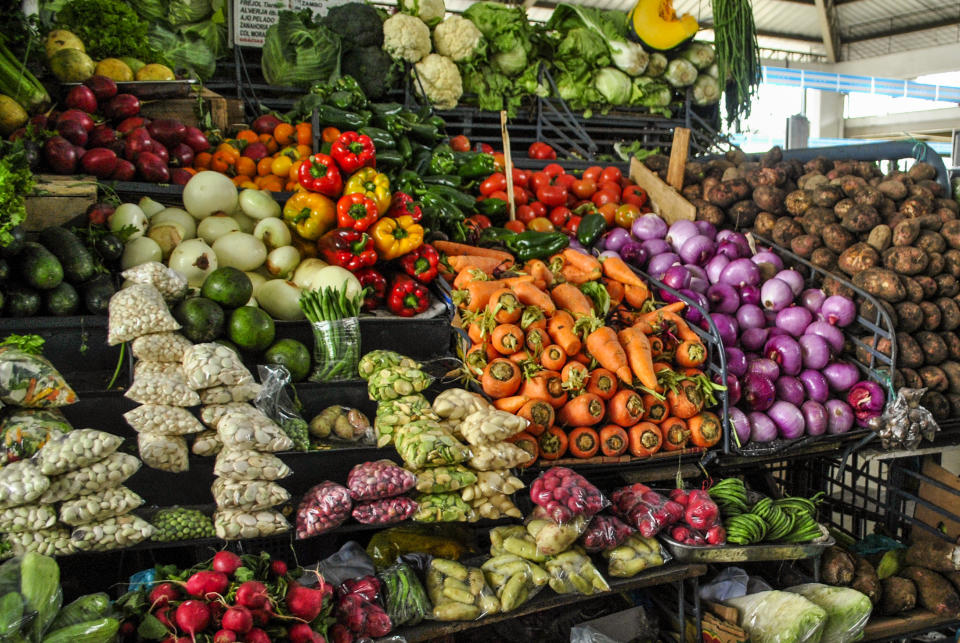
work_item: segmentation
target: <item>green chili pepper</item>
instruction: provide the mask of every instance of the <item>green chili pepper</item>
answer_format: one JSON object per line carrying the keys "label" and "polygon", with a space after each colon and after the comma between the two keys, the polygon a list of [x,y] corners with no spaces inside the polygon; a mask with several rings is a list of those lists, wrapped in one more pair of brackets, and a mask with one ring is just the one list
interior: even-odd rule
{"label": "green chili pepper", "polygon": [[502,199],[496,198],[488,198],[476,203],[476,208],[478,212],[489,217],[501,217],[506,215],[507,211],[508,203]]}
{"label": "green chili pepper", "polygon": [[392,149],[396,149],[397,145],[395,138],[389,131],[374,127],[364,127],[357,130],[359,134],[368,136],[374,143],[378,156],[382,150]]}
{"label": "green chili pepper", "polygon": [[519,262],[524,262],[530,259],[540,259],[548,257],[561,251],[569,245],[569,239],[564,232],[548,232],[526,231],[511,239],[506,240],[505,244],[510,251],[514,253]]}
{"label": "green chili pepper", "polygon": [[503,244],[516,237],[518,233],[499,227],[494,227],[492,226],[484,229],[481,233],[479,239],[479,244]]}
{"label": "green chili pepper", "polygon": [[577,232],[577,240],[584,246],[588,248],[592,246],[600,237],[606,229],[606,221],[602,214],[596,213],[585,215],[580,222]]}
{"label": "green chili pepper", "polygon": [[453,188],[458,188],[462,185],[462,181],[460,177],[456,175],[433,175],[422,177],[424,182],[429,185],[441,185]]}
{"label": "green chili pepper", "polygon": [[462,178],[473,179],[484,178],[488,176],[496,170],[496,165],[493,155],[475,152],[468,152],[459,154],[457,172]]}
{"label": "green chili pepper", "polygon": [[443,185],[434,185],[428,183],[427,190],[444,199],[456,206],[463,211],[470,211],[474,210],[477,204],[475,198],[468,192],[461,189]]}
{"label": "green chili pepper", "polygon": [[371,114],[365,111],[355,112],[348,111],[328,105],[320,105],[317,109],[319,120],[324,126],[328,126],[343,130],[355,130],[369,125]]}
{"label": "green chili pepper", "polygon": [[441,175],[451,174],[455,172],[456,166],[452,149],[448,144],[440,144],[433,151],[428,168],[430,174]]}

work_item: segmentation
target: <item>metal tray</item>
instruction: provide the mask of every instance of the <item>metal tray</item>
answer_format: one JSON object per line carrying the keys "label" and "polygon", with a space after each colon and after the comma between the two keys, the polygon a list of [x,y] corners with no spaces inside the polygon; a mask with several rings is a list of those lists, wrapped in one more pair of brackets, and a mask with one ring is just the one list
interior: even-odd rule
{"label": "metal tray", "polygon": [[835,538],[828,535],[824,541],[800,544],[763,544],[739,546],[728,545],[720,546],[691,546],[680,543],[661,533],[662,540],[677,561],[688,563],[718,563],[757,562],[814,558],[821,555],[825,549],[836,544]]}
{"label": "metal tray", "polygon": [[[195,79],[185,79],[169,81],[117,81],[118,93],[130,93],[142,100],[151,100],[169,98],[184,98],[190,96],[193,87],[199,85],[199,81]],[[63,83],[64,87],[71,87],[79,83]]]}

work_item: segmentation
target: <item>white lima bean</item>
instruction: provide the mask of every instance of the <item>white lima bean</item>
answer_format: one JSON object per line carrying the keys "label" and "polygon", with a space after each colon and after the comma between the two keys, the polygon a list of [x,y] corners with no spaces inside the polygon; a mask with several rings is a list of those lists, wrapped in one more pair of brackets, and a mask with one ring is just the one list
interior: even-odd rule
{"label": "white lima bean", "polygon": [[[106,458],[89,466],[55,477],[50,480],[49,488],[40,496],[40,501],[44,503],[59,502],[94,493],[105,489],[119,486],[137,471],[141,467],[141,462],[137,457],[123,453],[115,452]],[[0,469],[0,475],[7,469]]]}
{"label": "white lima bean", "polygon": [[132,342],[131,349],[135,358],[139,360],[173,363],[180,365],[186,349],[192,346],[192,342],[179,333],[154,333],[139,337]]}
{"label": "white lima bean", "polygon": [[491,405],[481,396],[466,390],[454,388],[443,391],[436,397],[433,403],[433,409],[439,417],[445,420],[461,420],[475,412],[490,409]]}
{"label": "white lima bean", "polygon": [[30,503],[42,497],[52,485],[51,480],[40,472],[39,468],[31,460],[21,460],[9,464],[0,469],[0,508],[8,508]]}
{"label": "white lima bean", "polygon": [[226,447],[231,448],[251,449],[259,451],[272,452],[286,451],[293,448],[293,442],[278,425],[264,415],[258,417],[248,414],[241,414],[229,413],[220,420],[217,431],[221,440]]}
{"label": "white lima bean", "polygon": [[135,545],[148,539],[153,535],[155,529],[151,524],[139,517],[131,514],[109,518],[103,521],[84,525],[75,528],[72,532],[70,537],[75,548],[80,551],[107,551]]}
{"label": "white lima bean", "polygon": [[185,375],[180,364],[172,362],[146,361],[141,360],[136,363],[134,367],[134,378],[146,377],[159,375],[179,379],[185,379]]}
{"label": "white lima bean", "polygon": [[187,383],[194,389],[205,389],[220,385],[227,386],[234,386],[251,382],[253,378],[250,372],[243,364],[238,354],[233,350],[219,343],[212,342],[194,345],[185,351],[182,360],[182,367],[187,379]]}
{"label": "white lima bean", "polygon": [[67,525],[76,526],[105,520],[109,518],[126,514],[144,504],[143,498],[124,486],[117,487],[64,502],[60,507],[59,517],[61,522]]}
{"label": "white lima bean", "polygon": [[121,272],[123,278],[137,284],[151,285],[157,289],[167,303],[175,303],[186,295],[188,288],[188,283],[186,278],[178,272],[158,262],[147,262]]}
{"label": "white lima bean", "polygon": [[238,481],[225,478],[219,478],[214,481],[211,489],[215,502],[220,509],[242,509],[246,511],[262,510],[283,504],[289,500],[291,496],[287,490],[274,482],[262,480]]}
{"label": "white lima bean", "polygon": [[124,440],[119,436],[92,429],[81,429],[62,434],[49,442],[36,454],[35,459],[42,474],[49,476],[59,475],[92,464],[105,458],[115,452]]}
{"label": "white lima bean", "polygon": [[185,407],[195,406],[201,403],[199,395],[187,383],[183,377],[156,375],[144,375],[135,378],[132,384],[125,394],[125,397],[141,404],[158,404]]}
{"label": "white lima bean", "polygon": [[460,426],[460,431],[468,443],[475,446],[484,445],[492,445],[502,441],[526,429],[528,424],[527,420],[511,413],[494,409],[489,409],[472,413],[464,418]]}
{"label": "white lima bean", "polygon": [[225,404],[233,402],[249,402],[255,399],[259,395],[262,388],[260,384],[252,382],[233,386],[216,386],[199,391],[200,401],[203,404]]}
{"label": "white lima bean", "polygon": [[12,553],[19,556],[31,552],[53,557],[67,555],[75,553],[76,549],[72,541],[70,531],[59,527],[35,531],[8,533],[4,535],[6,540],[11,546]]}
{"label": "white lima bean", "polygon": [[226,540],[230,540],[263,537],[291,530],[291,525],[280,512],[271,510],[250,511],[240,510],[219,510],[214,514],[213,521],[217,537]]}
{"label": "white lima bean", "polygon": [[209,457],[217,455],[223,449],[223,444],[215,430],[208,430],[196,435],[191,448],[192,454],[203,457]]}
{"label": "white lima bean", "polygon": [[37,531],[54,527],[57,519],[56,509],[51,505],[42,505],[24,505],[0,510],[0,532],[14,532]]}
{"label": "white lima bean", "polygon": [[153,404],[146,404],[137,407],[124,414],[124,418],[130,427],[139,433],[146,433],[170,435],[183,435],[202,432],[205,428],[189,411],[181,407]]}
{"label": "white lima bean", "polygon": [[149,467],[172,473],[179,473],[189,470],[189,453],[186,441],[182,436],[174,435],[165,435],[150,433],[139,433],[138,438],[138,447],[141,460]]}
{"label": "white lima bean", "polygon": [[472,457],[466,462],[469,467],[478,471],[487,471],[499,469],[512,468],[529,461],[532,457],[529,453],[511,443],[505,442],[501,442],[491,445],[472,446]]}
{"label": "white lima bean", "polygon": [[200,418],[204,425],[211,429],[217,430],[220,421],[226,414],[232,412],[258,416],[263,415],[261,411],[247,402],[231,402],[224,404],[208,404],[202,407],[200,413]]}
{"label": "white lima bean", "polygon": [[154,286],[143,284],[135,284],[114,294],[109,303],[108,344],[112,346],[135,339],[144,335],[179,330],[181,326],[170,313],[161,293]]}
{"label": "white lima bean", "polygon": [[288,466],[275,456],[269,453],[261,453],[253,450],[224,448],[217,456],[214,468],[214,475],[234,480],[278,480],[287,477],[293,473]]}

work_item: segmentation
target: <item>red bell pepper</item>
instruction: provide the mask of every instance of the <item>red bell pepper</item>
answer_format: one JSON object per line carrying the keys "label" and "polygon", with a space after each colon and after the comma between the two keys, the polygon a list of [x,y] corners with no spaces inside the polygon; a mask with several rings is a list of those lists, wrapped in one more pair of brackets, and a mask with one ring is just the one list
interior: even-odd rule
{"label": "red bell pepper", "polygon": [[377,260],[377,256],[372,238],[364,232],[347,228],[337,228],[326,233],[317,242],[318,248],[327,262],[354,272],[364,267],[374,265]]}
{"label": "red bell pepper", "polygon": [[348,228],[360,231],[365,231],[378,220],[379,214],[377,203],[362,193],[352,193],[342,196],[337,203],[337,225],[341,228]]}
{"label": "red bell pepper", "polygon": [[395,315],[403,317],[409,317],[424,312],[429,306],[429,291],[424,285],[414,280],[406,274],[397,274],[393,280],[387,298],[387,306],[389,311]]}
{"label": "red bell pepper", "polygon": [[387,285],[387,281],[383,274],[375,268],[371,267],[365,267],[355,272],[355,275],[359,281],[361,286],[367,289],[363,304],[363,309],[367,311],[373,310],[380,306],[385,300]]}
{"label": "red bell pepper", "polygon": [[429,283],[437,277],[439,266],[439,256],[436,250],[428,244],[424,244],[401,258],[401,267],[407,274],[423,284]]}
{"label": "red bell pepper", "polygon": [[318,153],[312,155],[300,165],[298,172],[298,183],[309,191],[321,193],[329,197],[336,198],[340,196],[343,186],[343,180],[337,165],[330,156]]}
{"label": "red bell pepper", "polygon": [[393,194],[390,207],[386,216],[397,219],[402,216],[410,216],[414,222],[419,223],[423,218],[422,210],[418,202],[411,196],[403,192],[398,191]]}
{"label": "red bell pepper", "polygon": [[362,135],[354,131],[348,131],[342,133],[331,146],[331,156],[345,173],[352,174],[363,167],[376,167],[375,156],[375,146],[369,136]]}

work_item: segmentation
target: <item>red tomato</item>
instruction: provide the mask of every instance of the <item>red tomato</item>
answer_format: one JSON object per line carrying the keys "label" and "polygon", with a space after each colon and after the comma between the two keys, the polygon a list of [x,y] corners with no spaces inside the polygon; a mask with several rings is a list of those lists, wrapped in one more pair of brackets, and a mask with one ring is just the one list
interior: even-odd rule
{"label": "red tomato", "polygon": [[602,172],[598,180],[598,183],[611,182],[619,182],[622,177],[622,173],[620,169],[614,166],[607,166]]}
{"label": "red tomato", "polygon": [[562,229],[567,232],[574,234],[576,234],[581,221],[582,217],[578,216],[572,216],[563,227]]}
{"label": "red tomato", "polygon": [[569,189],[577,180],[575,176],[571,174],[564,173],[557,176],[554,180],[554,185],[561,185]]}
{"label": "red tomato", "polygon": [[499,190],[487,195],[487,198],[495,199],[499,199],[505,202],[509,201],[507,193],[503,190]]}
{"label": "red tomato", "polygon": [[515,184],[513,188],[514,200],[516,206],[525,205],[527,204],[529,199],[529,195],[528,191],[521,187]]}
{"label": "red tomato", "polygon": [[480,151],[483,153],[490,154],[494,154],[494,150],[493,147],[486,143],[481,143],[480,146]]}
{"label": "red tomato", "polygon": [[556,163],[551,163],[544,167],[543,172],[552,178],[554,178],[566,172],[564,168],[560,165]]}
{"label": "red tomato", "polygon": [[591,179],[582,179],[574,182],[571,186],[573,192],[579,199],[590,199],[597,190],[596,182]]}
{"label": "red tomato", "polygon": [[521,205],[516,208],[516,218],[523,223],[527,224],[537,216],[532,207],[528,205]]}
{"label": "red tomato", "polygon": [[604,169],[599,166],[591,166],[584,171],[582,177],[585,180],[589,179],[595,181],[593,182],[598,182],[601,174]]}
{"label": "red tomato", "polygon": [[504,225],[504,228],[513,232],[520,233],[526,231],[526,226],[524,222],[519,220],[515,220],[509,221]]}
{"label": "red tomato", "polygon": [[549,219],[551,223],[558,227],[563,227],[573,216],[572,211],[565,207],[561,206],[552,209],[550,213]]}
{"label": "red tomato", "polygon": [[617,194],[607,190],[598,190],[593,196],[591,200],[598,208],[608,203],[619,203],[619,198]]}
{"label": "red tomato", "polygon": [[491,147],[491,152],[494,158],[494,165],[497,171],[502,172],[505,170],[506,165],[505,158],[503,153],[493,153]]}
{"label": "red tomato", "polygon": [[533,159],[544,160],[549,160],[556,159],[557,157],[556,153],[551,146],[542,142],[538,141],[531,144],[528,149],[528,157]]}
{"label": "red tomato", "polygon": [[541,187],[552,185],[552,177],[543,172],[535,172],[530,177],[529,182],[529,186],[535,194]]}
{"label": "red tomato", "polygon": [[630,229],[634,220],[640,215],[640,211],[638,207],[632,204],[624,204],[619,206],[616,210],[614,218],[615,224],[626,229]]}
{"label": "red tomato", "polygon": [[530,175],[528,172],[519,169],[515,167],[512,168],[513,182],[515,186],[519,186],[525,188],[528,186]]}
{"label": "red tomato", "polygon": [[537,199],[549,207],[564,205],[567,200],[567,191],[566,187],[554,185],[547,185],[537,189],[536,193]]}
{"label": "red tomato", "polygon": [[606,181],[598,184],[598,190],[607,190],[616,194],[619,198],[621,194],[621,187],[618,182]]}
{"label": "red tomato", "polygon": [[549,219],[542,217],[537,217],[528,223],[527,228],[534,231],[547,232],[555,230],[555,226],[551,223]]}
{"label": "red tomato", "polygon": [[458,135],[451,138],[450,143],[451,148],[456,152],[470,152],[470,140],[465,135]]}
{"label": "red tomato", "polygon": [[470,229],[479,231],[491,227],[492,224],[490,220],[487,216],[480,214],[476,214],[466,218],[464,222],[467,226]]}
{"label": "red tomato", "polygon": [[598,212],[603,216],[606,221],[608,227],[614,224],[615,215],[618,205],[614,201],[603,205],[598,208]]}
{"label": "red tomato", "polygon": [[648,200],[648,196],[644,189],[636,185],[630,185],[624,189],[621,198],[624,203],[630,203],[640,207],[644,206]]}
{"label": "red tomato", "polygon": [[481,183],[478,189],[482,195],[487,196],[497,191],[502,191],[506,189],[506,178],[504,174],[498,172],[491,175]]}
{"label": "red tomato", "polygon": [[535,217],[546,217],[547,213],[547,206],[543,203],[539,201],[528,202],[529,207],[534,211]]}

